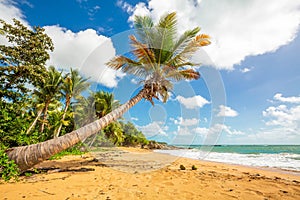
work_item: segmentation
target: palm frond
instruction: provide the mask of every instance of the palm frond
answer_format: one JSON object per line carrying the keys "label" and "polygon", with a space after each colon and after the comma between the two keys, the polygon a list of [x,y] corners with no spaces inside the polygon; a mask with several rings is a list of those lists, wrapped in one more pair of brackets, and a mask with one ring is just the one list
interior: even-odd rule
{"label": "palm frond", "polygon": [[210,44],[209,38],[210,38],[209,36],[205,34],[202,34],[197,36],[186,45],[184,49],[173,57],[169,62],[169,64],[174,65],[182,65],[182,63],[188,62],[188,61],[190,58],[200,47],[205,46]]}
{"label": "palm frond", "polygon": [[145,78],[146,77],[150,74],[152,73],[153,69],[150,64],[146,66],[142,64],[143,65],[127,65],[123,67],[123,71],[126,73],[128,73],[132,74],[141,78]]}
{"label": "palm frond", "polygon": [[192,69],[185,69],[187,70],[182,70],[178,72],[186,79],[191,80],[196,80],[200,78],[200,73]]}
{"label": "palm frond", "polygon": [[132,52],[137,58],[140,63],[150,64],[154,69],[153,63],[155,63],[155,57],[153,51],[145,44],[143,44],[137,40],[135,36],[131,35],[129,37],[131,41],[131,46],[134,48]]}
{"label": "palm frond", "polygon": [[117,56],[115,57],[105,64],[109,67],[113,69],[118,70],[123,67],[127,65],[140,65],[140,63],[124,56]]}
{"label": "palm frond", "polygon": [[177,25],[176,12],[173,12],[161,18],[157,26],[156,27],[156,37],[159,37],[154,41],[156,42],[154,48],[157,49],[156,54],[156,59],[158,62],[158,64],[163,63],[165,63],[168,58],[172,52],[172,50],[177,32]]}
{"label": "palm frond", "polygon": [[192,69],[185,69],[183,70],[175,70],[169,71],[166,75],[166,77],[177,81],[184,80],[184,79],[191,80],[196,80],[200,78],[200,76],[199,72],[196,71]]}
{"label": "palm frond", "polygon": [[149,16],[135,16],[134,23],[134,27],[139,37],[139,39],[142,43],[151,45],[152,43],[152,38],[151,34],[154,24],[152,20]]}
{"label": "palm frond", "polygon": [[197,42],[198,42],[200,46],[206,46],[212,43],[210,42],[209,38],[210,40],[210,36],[206,34],[202,34],[197,36],[195,37],[197,38],[195,38]]}
{"label": "palm frond", "polygon": [[172,54],[172,55],[176,55],[185,48],[188,44],[197,34],[200,30],[200,29],[201,28],[197,27],[191,30],[185,31],[179,38],[176,42],[173,47]]}

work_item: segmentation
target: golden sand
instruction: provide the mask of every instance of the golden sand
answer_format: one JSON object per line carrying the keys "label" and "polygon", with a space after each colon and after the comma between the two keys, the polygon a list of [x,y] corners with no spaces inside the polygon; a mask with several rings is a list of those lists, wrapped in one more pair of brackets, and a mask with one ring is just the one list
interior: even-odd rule
{"label": "golden sand", "polygon": [[[276,171],[210,162],[199,161],[195,160],[175,157],[143,150],[137,150],[133,148],[121,148],[111,156],[112,152],[108,151],[101,154],[97,154],[97,160],[90,154],[82,156],[67,156],[60,160],[52,161],[46,161],[36,167],[43,168],[49,168],[48,172],[43,174],[36,174],[29,177],[21,177],[19,182],[0,184],[0,199],[14,200],[19,199],[47,199],[51,200],[60,199],[66,200],[97,199],[113,200],[124,199],[142,199],[146,200],[161,199],[167,200],[176,199],[247,199],[251,200],[262,199],[295,200],[300,199],[300,178],[299,174],[287,173]],[[179,165],[184,165],[187,170],[180,170]],[[192,165],[195,165],[198,169],[192,171]]]}

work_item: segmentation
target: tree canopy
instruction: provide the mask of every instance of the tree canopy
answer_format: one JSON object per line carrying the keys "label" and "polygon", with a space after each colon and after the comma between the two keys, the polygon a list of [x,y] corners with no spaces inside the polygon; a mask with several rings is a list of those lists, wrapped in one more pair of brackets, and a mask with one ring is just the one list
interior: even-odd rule
{"label": "tree canopy", "polygon": [[24,97],[29,90],[28,84],[29,85],[37,86],[43,82],[46,72],[45,64],[50,57],[48,52],[54,50],[53,44],[51,38],[45,34],[44,29],[39,27],[35,27],[31,30],[19,21],[14,18],[14,24],[9,24],[2,20],[0,20],[1,31],[4,37],[7,39],[8,45],[0,44],[0,83],[1,81],[0,90],[0,97],[2,101],[4,98],[11,101],[17,101]]}

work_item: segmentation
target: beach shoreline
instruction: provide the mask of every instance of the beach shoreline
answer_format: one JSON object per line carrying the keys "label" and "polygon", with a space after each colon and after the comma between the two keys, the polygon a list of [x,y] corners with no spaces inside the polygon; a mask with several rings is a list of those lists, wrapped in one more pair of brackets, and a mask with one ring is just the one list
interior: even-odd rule
{"label": "beach shoreline", "polygon": [[[207,161],[203,161],[172,156],[166,154],[156,153],[150,150],[127,148],[119,148],[111,155],[109,151],[104,151],[96,157],[91,153],[80,156],[66,156],[59,160],[46,161],[35,167],[48,169],[47,173],[37,174],[27,177],[25,176],[21,177],[19,182],[13,183],[6,183],[0,184],[0,199],[105,199],[153,199],[157,198],[162,199],[194,199],[296,199],[300,198],[300,175],[265,169]],[[179,165],[184,165],[186,170],[179,170]],[[193,165],[197,167],[197,170],[192,170]]]}

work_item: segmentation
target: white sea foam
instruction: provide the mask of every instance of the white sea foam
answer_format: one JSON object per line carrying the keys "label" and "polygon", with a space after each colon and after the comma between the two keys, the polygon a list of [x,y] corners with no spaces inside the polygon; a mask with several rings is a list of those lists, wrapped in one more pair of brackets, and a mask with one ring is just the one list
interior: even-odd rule
{"label": "white sea foam", "polygon": [[298,171],[300,172],[300,155],[298,154],[281,153],[277,154],[248,154],[228,153],[210,152],[206,152],[198,150],[191,149],[187,150],[182,149],[180,150],[157,150],[154,152],[165,153],[170,154],[176,156],[202,160],[211,161],[221,162],[226,163],[244,165],[248,166],[265,167],[278,168],[287,170]]}

